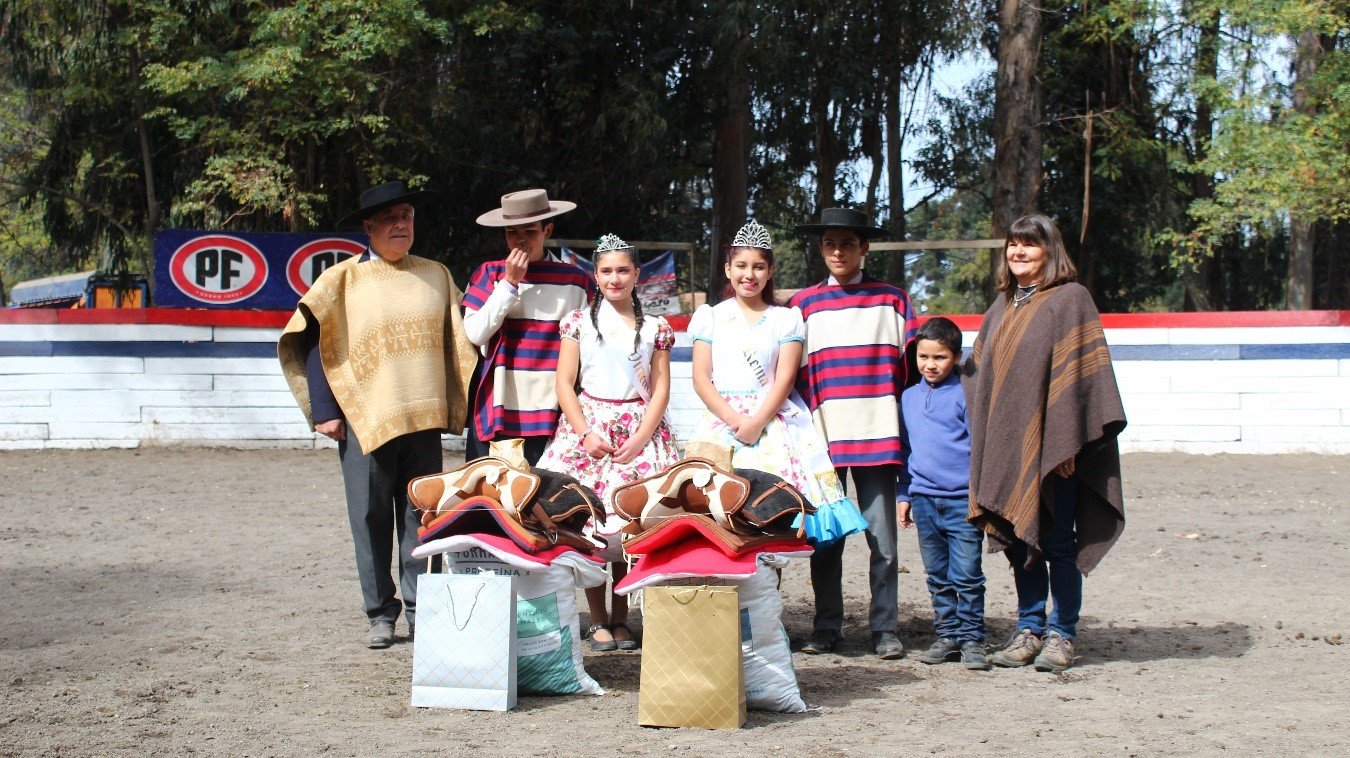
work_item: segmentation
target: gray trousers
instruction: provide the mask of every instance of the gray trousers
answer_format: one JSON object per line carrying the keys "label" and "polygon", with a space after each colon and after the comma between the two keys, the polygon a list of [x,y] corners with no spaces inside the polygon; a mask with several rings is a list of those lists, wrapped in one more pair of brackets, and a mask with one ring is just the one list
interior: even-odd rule
{"label": "gray trousers", "polygon": [[[893,465],[843,468],[837,470],[841,481],[846,486],[846,475],[851,471],[856,493],[855,501],[868,524],[865,535],[870,552],[870,574],[871,600],[869,614],[869,627],[872,632],[894,632],[898,624],[898,561],[896,495],[898,468]],[[816,606],[814,629],[840,631],[843,623],[844,609],[842,588],[843,556],[846,540],[840,540],[832,545],[816,550],[810,558],[811,576]]]}
{"label": "gray trousers", "polygon": [[[425,570],[425,561],[411,557],[418,544],[417,529],[420,523],[420,514],[407,498],[407,483],[415,477],[442,472],[441,434],[436,430],[421,431],[395,438],[366,455],[348,425],[346,440],[339,442],[339,453],[358,573],[366,615],[372,623],[380,621],[395,623],[402,609],[408,624],[415,623],[417,577]],[[400,584],[402,603],[396,595],[391,570],[394,543],[399,545]]]}

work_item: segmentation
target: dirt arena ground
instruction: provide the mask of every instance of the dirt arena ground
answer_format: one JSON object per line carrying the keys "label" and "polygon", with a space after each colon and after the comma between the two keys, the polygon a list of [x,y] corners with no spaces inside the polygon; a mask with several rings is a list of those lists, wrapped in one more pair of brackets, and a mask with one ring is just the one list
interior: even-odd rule
{"label": "dirt arena ground", "polygon": [[[855,537],[848,550],[848,643],[840,655],[795,656],[803,695],[821,710],[799,715],[753,713],[742,731],[649,729],[637,726],[639,654],[587,655],[587,668],[610,692],[602,697],[526,698],[510,713],[419,710],[409,707],[412,644],[367,650],[335,452],[179,450],[0,452],[0,756],[184,755],[243,756],[333,755],[633,756],[1058,755],[1347,755],[1350,747],[1346,702],[1350,628],[1350,554],[1346,531],[1350,457],[1126,456],[1127,531],[1087,583],[1078,666],[1059,676],[1027,670],[964,671],[960,666],[878,661],[865,652],[865,545]],[[914,534],[902,534],[902,637],[912,649],[931,643],[931,616]],[[1009,636],[1015,617],[1010,573],[1002,556],[988,556],[990,642]],[[785,624],[798,641],[810,631],[811,594],[804,560],[784,571]]]}

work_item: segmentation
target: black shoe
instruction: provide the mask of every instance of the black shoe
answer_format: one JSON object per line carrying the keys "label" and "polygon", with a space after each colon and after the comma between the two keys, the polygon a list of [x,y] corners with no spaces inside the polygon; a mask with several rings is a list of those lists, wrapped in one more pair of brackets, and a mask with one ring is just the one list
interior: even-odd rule
{"label": "black shoe", "polygon": [[809,654],[817,654],[834,652],[842,639],[841,635],[837,630],[819,629],[813,632],[809,640],[800,648],[801,652]]}
{"label": "black shoe", "polygon": [[415,639],[415,623],[408,623],[408,641],[412,643]]}
{"label": "black shoe", "polygon": [[960,645],[960,660],[965,669],[976,670],[989,670],[993,667],[985,652],[982,642],[974,641],[966,641]]}
{"label": "black shoe", "polygon": [[928,665],[940,664],[950,660],[954,660],[962,654],[963,646],[959,641],[947,638],[939,638],[925,651],[915,656],[917,660]]}
{"label": "black shoe", "polygon": [[393,643],[394,639],[394,626],[392,622],[382,621],[378,621],[371,624],[369,632],[368,647],[374,649],[381,649],[390,647]]}
{"label": "black shoe", "polygon": [[[597,652],[610,652],[618,649],[618,644],[612,637],[612,631],[610,625],[607,624],[591,625],[586,632],[585,636],[592,651]],[[603,630],[611,634],[611,639],[604,641],[598,641],[594,638],[595,632]]]}
{"label": "black shoe", "polygon": [[904,647],[895,632],[872,632],[872,640],[873,650],[881,659],[888,660],[898,659],[904,656]]}
{"label": "black shoe", "polygon": [[[639,644],[633,636],[631,631],[626,623],[616,623],[610,625],[610,631],[618,650],[631,651],[639,649]],[[629,636],[625,639],[618,639],[617,632],[620,628]]]}

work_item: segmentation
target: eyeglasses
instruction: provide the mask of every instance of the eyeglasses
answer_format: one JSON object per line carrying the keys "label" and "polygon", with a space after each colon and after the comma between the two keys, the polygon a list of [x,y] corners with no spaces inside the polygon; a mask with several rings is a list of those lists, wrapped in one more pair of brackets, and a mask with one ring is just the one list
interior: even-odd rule
{"label": "eyeglasses", "polygon": [[851,253],[860,249],[860,245],[858,241],[853,239],[846,239],[844,240],[822,240],[820,244],[822,251],[827,252],[831,252],[838,250],[842,252]]}

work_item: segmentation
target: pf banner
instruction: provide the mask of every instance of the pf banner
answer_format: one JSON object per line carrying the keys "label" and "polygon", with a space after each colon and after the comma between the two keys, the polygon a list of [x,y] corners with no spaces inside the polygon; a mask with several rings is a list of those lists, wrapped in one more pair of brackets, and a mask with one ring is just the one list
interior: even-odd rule
{"label": "pf banner", "polygon": [[[681,313],[675,267],[674,251],[668,250],[651,257],[641,264],[639,278],[636,288],[637,294],[645,313],[661,315]],[[561,248],[560,257],[565,261],[580,267],[588,273],[594,276],[594,264],[591,259],[578,254],[569,248]]]}
{"label": "pf banner", "polygon": [[159,307],[190,308],[291,310],[317,277],[328,267],[365,250],[366,238],[363,234],[269,233],[234,233],[187,230],[164,230],[155,235],[155,281],[154,304]]}

